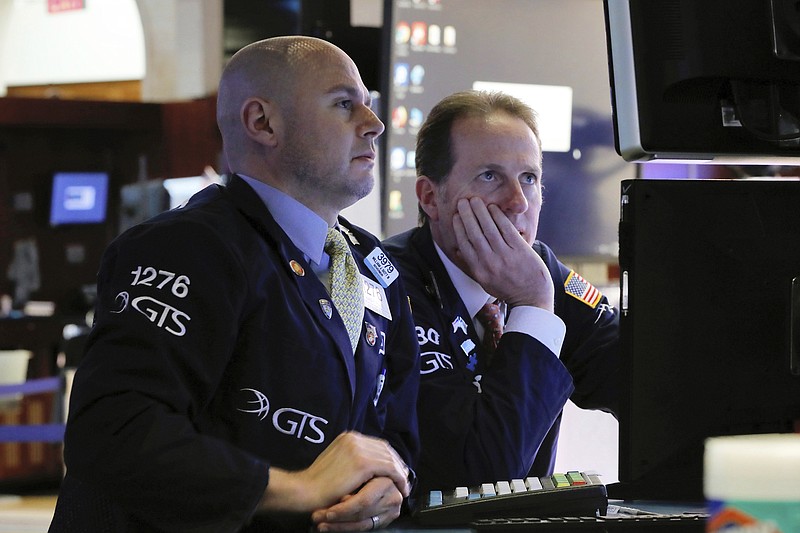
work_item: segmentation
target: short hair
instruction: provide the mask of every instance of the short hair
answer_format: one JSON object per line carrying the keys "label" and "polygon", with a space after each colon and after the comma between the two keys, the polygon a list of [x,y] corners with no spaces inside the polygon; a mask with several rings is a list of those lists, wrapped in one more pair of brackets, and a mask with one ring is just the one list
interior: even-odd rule
{"label": "short hair", "polygon": [[[536,111],[519,99],[506,93],[469,90],[452,94],[444,98],[433,107],[417,135],[415,161],[417,176],[427,176],[435,185],[442,185],[446,180],[454,164],[451,135],[453,124],[461,118],[486,117],[496,112],[504,112],[524,121],[533,133],[539,146],[541,147]],[[428,217],[420,207],[419,212],[419,221],[421,225]]]}

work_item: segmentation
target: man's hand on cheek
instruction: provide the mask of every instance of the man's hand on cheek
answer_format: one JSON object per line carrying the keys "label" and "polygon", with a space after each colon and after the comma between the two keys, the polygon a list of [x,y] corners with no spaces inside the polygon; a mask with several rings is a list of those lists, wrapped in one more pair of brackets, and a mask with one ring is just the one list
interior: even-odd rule
{"label": "man's hand on cheek", "polygon": [[509,306],[530,305],[553,311],[554,290],[552,280],[545,264],[520,234],[518,230],[498,206],[493,204],[487,206],[481,198],[475,197],[469,199],[460,199],[457,204],[458,212],[454,217],[453,224],[458,249],[457,253],[470,275],[490,294],[506,302]]}

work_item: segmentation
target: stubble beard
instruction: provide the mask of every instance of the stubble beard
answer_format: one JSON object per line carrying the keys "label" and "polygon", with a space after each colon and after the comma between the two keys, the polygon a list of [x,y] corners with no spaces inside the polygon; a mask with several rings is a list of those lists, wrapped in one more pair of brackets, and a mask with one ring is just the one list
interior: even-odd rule
{"label": "stubble beard", "polygon": [[306,162],[296,166],[293,173],[296,185],[304,196],[316,198],[327,205],[336,207],[340,210],[350,206],[370,193],[374,185],[374,176],[370,173],[368,177],[357,180],[351,177],[346,171],[340,172],[324,172],[319,168]]}
{"label": "stubble beard", "polygon": [[326,206],[333,206],[340,210],[350,206],[370,193],[374,185],[374,175],[371,171],[368,176],[362,179],[358,179],[352,176],[350,166],[331,168],[327,161],[315,156],[314,147],[304,147],[301,139],[292,138],[286,148],[286,162],[289,173],[293,178],[293,186],[303,198],[312,198]]}

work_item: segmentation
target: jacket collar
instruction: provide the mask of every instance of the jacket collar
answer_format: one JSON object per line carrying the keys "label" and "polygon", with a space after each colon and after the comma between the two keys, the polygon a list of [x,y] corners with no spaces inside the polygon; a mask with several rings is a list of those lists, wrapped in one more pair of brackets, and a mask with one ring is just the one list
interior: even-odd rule
{"label": "jacket collar", "polygon": [[[235,206],[269,245],[276,249],[281,261],[281,266],[298,288],[307,308],[326,331],[337,345],[340,358],[347,369],[350,383],[351,398],[355,398],[356,371],[352,348],[345,328],[338,315],[334,313],[333,318],[328,318],[323,308],[322,301],[330,302],[330,298],[322,283],[313,272],[312,268],[301,250],[296,247],[277,223],[261,199],[243,179],[234,174],[229,177],[226,188],[231,200]],[[299,274],[302,270],[304,275]]]}

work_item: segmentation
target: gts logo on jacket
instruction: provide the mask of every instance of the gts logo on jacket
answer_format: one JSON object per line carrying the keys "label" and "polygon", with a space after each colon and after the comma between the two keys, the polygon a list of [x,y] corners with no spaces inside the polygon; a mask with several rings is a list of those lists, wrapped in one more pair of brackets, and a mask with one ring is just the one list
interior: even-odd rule
{"label": "gts logo on jacket", "polygon": [[[326,419],[300,410],[288,407],[276,409],[272,415],[272,426],[281,433],[303,439],[314,444],[322,443],[325,439],[325,434],[319,426],[329,424]],[[246,402],[251,406],[247,409],[238,408],[239,412],[256,414],[261,420],[265,420],[269,415],[270,403],[266,395],[256,389],[248,388],[242,388],[241,392],[249,393],[254,397]]]}

